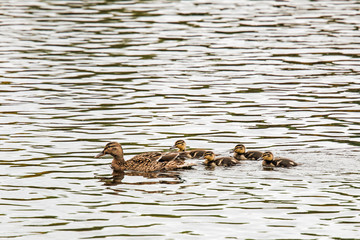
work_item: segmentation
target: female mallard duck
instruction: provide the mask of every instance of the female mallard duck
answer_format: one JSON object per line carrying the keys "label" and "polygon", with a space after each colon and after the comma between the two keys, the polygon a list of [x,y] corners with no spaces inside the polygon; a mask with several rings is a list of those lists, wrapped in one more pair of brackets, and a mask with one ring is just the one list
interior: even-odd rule
{"label": "female mallard duck", "polygon": [[262,156],[263,162],[262,161],[262,166],[267,169],[268,168],[279,167],[283,167],[287,168],[295,166],[299,165],[298,164],[292,160],[287,158],[284,158],[280,157],[274,158],[274,155],[270,152],[264,152]]}
{"label": "female mallard duck", "polygon": [[188,158],[200,158],[204,156],[204,153],[208,150],[198,149],[187,151],[186,150],[186,144],[184,140],[177,140],[173,146],[170,148],[173,149],[178,148],[179,152],[182,152],[186,154]]}
{"label": "female mallard duck", "polygon": [[174,170],[179,169],[190,168],[197,164],[191,163],[185,163],[185,161],[181,159],[178,159],[179,153],[170,153],[152,152],[148,152],[137,155],[130,159],[126,161],[124,159],[122,146],[116,142],[109,142],[105,147],[102,152],[95,156],[96,159],[107,154],[113,155],[113,160],[111,166],[114,171],[119,171],[132,170],[136,171],[149,172],[165,170]]}
{"label": "female mallard duck", "polygon": [[246,149],[244,145],[243,144],[239,144],[235,146],[234,151],[234,158],[238,160],[257,160],[262,157],[262,155],[263,153],[259,151],[246,151]]}
{"label": "female mallard duck", "polygon": [[222,166],[227,166],[225,167],[233,166],[241,162],[232,157],[219,157],[215,158],[215,154],[211,151],[207,151],[204,153],[204,157],[205,159],[204,164],[209,167]]}

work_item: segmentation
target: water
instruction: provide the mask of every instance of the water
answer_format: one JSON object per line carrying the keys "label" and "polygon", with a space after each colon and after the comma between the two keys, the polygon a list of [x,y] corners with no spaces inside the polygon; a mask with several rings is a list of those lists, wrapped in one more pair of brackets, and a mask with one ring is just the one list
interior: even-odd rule
{"label": "water", "polygon": [[[360,182],[359,123],[359,5],[357,1],[223,1],[217,0],[199,1],[91,1],[3,0],[0,5],[0,121],[1,156],[0,163],[0,238],[9,239],[241,239],[359,239]],[[243,143],[250,149],[271,151],[278,155],[291,158],[302,164],[296,168],[262,171],[260,162],[247,162],[232,168],[209,171],[200,164],[193,170],[155,174],[112,176],[109,158],[93,159],[108,141],[119,141],[123,146],[127,158],[144,151],[167,150],[178,139],[185,139],[191,148],[208,148],[225,155],[238,143]]]}

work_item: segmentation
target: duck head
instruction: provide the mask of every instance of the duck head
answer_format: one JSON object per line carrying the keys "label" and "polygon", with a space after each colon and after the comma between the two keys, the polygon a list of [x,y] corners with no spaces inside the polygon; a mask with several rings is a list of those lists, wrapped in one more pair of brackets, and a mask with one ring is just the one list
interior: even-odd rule
{"label": "duck head", "polygon": [[203,158],[205,159],[204,164],[207,166],[216,166],[215,159],[215,154],[211,151],[207,151],[206,153],[205,151]]}
{"label": "duck head", "polygon": [[275,164],[273,162],[274,157],[272,153],[270,152],[264,152],[261,157],[263,169],[269,171],[274,170]]}
{"label": "duck head", "polygon": [[264,161],[268,161],[269,162],[273,160],[274,158],[273,154],[271,153],[273,152],[264,152],[262,156],[262,158]]}
{"label": "duck head", "polygon": [[186,144],[184,140],[177,140],[174,145],[173,145],[171,149],[173,149],[178,148],[180,152],[181,151],[185,151],[186,149]]}
{"label": "duck head", "polygon": [[107,154],[109,154],[113,156],[114,157],[119,156],[123,156],[123,151],[122,147],[119,143],[115,142],[111,142],[107,143],[102,152],[95,156],[95,158],[99,158]]}
{"label": "duck head", "polygon": [[239,144],[235,146],[234,151],[236,153],[240,154],[244,154],[246,151],[246,149],[244,145],[243,144]]}

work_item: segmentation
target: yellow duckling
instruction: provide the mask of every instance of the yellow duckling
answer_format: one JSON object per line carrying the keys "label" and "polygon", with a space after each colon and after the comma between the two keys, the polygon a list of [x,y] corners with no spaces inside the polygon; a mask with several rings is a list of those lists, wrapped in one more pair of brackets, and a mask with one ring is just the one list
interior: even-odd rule
{"label": "yellow duckling", "polygon": [[241,162],[232,157],[219,157],[215,158],[215,154],[211,151],[207,151],[204,153],[204,157],[205,159],[204,164],[209,167],[222,166],[227,166],[225,167],[233,166]]}
{"label": "yellow duckling", "polygon": [[[207,150],[200,149],[196,149],[188,151],[186,151],[186,142],[183,140],[177,140],[173,146],[170,148],[173,149],[177,148],[179,152],[181,152],[185,153],[188,158],[200,158],[204,156],[204,154]],[[184,154],[183,156],[185,156]]]}
{"label": "yellow duckling", "polygon": [[263,153],[259,151],[246,151],[246,149],[244,145],[243,144],[239,144],[235,146],[234,151],[234,158],[238,160],[257,160],[262,157],[262,155]]}
{"label": "yellow duckling", "polygon": [[274,154],[273,156],[272,152],[264,152],[262,156],[263,162],[262,160],[262,164],[263,168],[267,169],[271,169],[275,167],[283,167],[287,168],[295,166],[299,165],[298,164],[292,160],[287,158],[278,157],[274,159]]}
{"label": "yellow duckling", "polygon": [[95,156],[96,159],[107,154],[113,155],[113,160],[111,166],[114,171],[122,171],[129,170],[145,172],[151,172],[164,170],[168,170],[185,169],[190,168],[197,164],[193,163],[185,163],[185,161],[181,159],[178,159],[179,153],[146,152],[135,156],[129,160],[125,161],[123,151],[121,144],[114,142],[109,142],[105,147],[102,152]]}

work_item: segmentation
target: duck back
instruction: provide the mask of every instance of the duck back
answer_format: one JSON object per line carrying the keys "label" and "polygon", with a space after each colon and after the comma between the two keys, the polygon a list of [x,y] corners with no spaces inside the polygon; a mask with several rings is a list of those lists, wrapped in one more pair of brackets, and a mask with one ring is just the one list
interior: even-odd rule
{"label": "duck back", "polygon": [[225,166],[230,167],[228,166],[233,166],[239,163],[239,161],[231,157],[220,157],[215,159],[215,162],[217,166]]}
{"label": "duck back", "polygon": [[295,166],[299,165],[298,164],[292,160],[287,158],[279,158],[274,160],[274,163],[276,167],[283,167],[287,168]]}
{"label": "duck back", "polygon": [[262,157],[262,155],[263,153],[259,151],[249,151],[247,152],[243,155],[247,158],[245,159],[252,160],[257,160]]}
{"label": "duck back", "polygon": [[236,153],[234,154],[234,158],[238,160],[257,160],[262,157],[262,155],[263,153],[259,151],[249,151],[242,154],[238,153]]}
{"label": "duck back", "polygon": [[193,158],[202,158],[207,150],[197,149],[193,150],[192,150],[188,152],[192,159]]}

